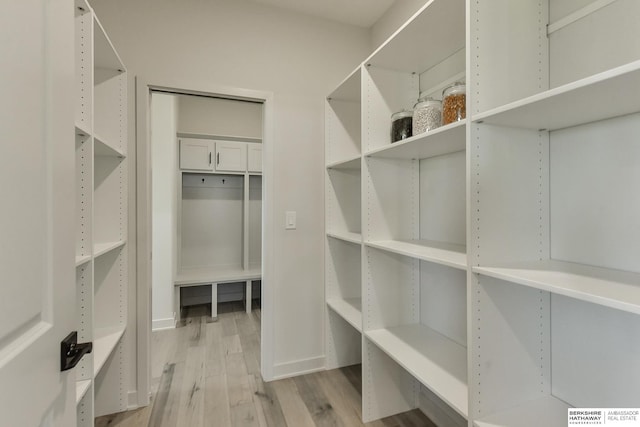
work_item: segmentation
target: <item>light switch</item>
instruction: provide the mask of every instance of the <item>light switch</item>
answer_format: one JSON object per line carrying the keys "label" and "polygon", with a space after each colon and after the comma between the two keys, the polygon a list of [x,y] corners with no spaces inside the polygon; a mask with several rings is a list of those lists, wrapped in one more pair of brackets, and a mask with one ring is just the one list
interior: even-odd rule
{"label": "light switch", "polygon": [[285,228],[288,229],[296,229],[296,212],[294,211],[286,211],[285,214]]}

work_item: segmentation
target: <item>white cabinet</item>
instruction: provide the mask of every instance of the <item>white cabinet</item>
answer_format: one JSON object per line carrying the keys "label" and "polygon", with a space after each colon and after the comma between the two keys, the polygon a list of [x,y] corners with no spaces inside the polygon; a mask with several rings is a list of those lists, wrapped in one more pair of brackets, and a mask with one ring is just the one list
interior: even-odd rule
{"label": "white cabinet", "polygon": [[218,172],[245,172],[247,168],[247,144],[243,142],[227,141],[215,141],[215,170]]}
{"label": "white cabinet", "polygon": [[211,140],[190,138],[180,138],[180,169],[194,170],[213,171],[214,169],[214,165],[212,160],[215,143]]}
{"label": "white cabinet", "polygon": [[242,173],[246,172],[259,173],[262,171],[262,145],[258,143],[249,143],[241,141],[226,141],[198,138],[179,138],[180,150],[180,170],[231,173]]}
{"label": "white cabinet", "polygon": [[[526,425],[565,426],[568,407],[640,407],[640,346],[636,338],[640,333],[640,227],[640,187],[638,135],[640,128],[640,49],[638,45],[640,4],[633,0],[601,1],[521,0],[516,7],[510,0],[487,2],[432,0],[419,11],[326,98],[326,228],[325,277],[327,314],[326,365],[330,368],[363,361],[363,421],[370,421],[420,406],[438,425],[521,427]],[[391,113],[412,106],[421,91],[439,97],[444,86],[465,79],[468,91],[466,119],[391,145],[389,137]]]}
{"label": "white cabinet", "polygon": [[253,173],[262,173],[262,144],[256,143],[247,143],[247,168],[248,172]]}

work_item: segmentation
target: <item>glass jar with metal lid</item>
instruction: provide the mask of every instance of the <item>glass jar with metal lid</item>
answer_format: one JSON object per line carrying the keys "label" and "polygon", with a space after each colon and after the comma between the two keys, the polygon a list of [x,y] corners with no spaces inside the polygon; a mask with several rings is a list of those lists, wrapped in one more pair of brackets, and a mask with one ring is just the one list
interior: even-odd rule
{"label": "glass jar with metal lid", "polygon": [[422,94],[419,99],[414,108],[412,127],[413,127],[413,135],[417,135],[440,127],[442,123],[442,105],[441,101],[435,99]]}
{"label": "glass jar with metal lid", "polygon": [[412,122],[413,110],[403,110],[393,114],[391,117],[391,143],[408,138],[412,136]]}
{"label": "glass jar with metal lid", "polygon": [[466,118],[466,86],[464,82],[457,82],[444,89],[443,94],[443,118],[442,123],[445,125]]}

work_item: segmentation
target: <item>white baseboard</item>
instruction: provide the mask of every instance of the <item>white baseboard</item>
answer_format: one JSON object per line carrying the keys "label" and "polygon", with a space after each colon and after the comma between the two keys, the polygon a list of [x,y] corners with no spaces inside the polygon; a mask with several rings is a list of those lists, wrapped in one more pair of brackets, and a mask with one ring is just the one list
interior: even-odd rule
{"label": "white baseboard", "polygon": [[152,330],[154,331],[167,329],[171,329],[175,328],[175,324],[176,324],[175,318],[166,318],[164,319],[153,319],[152,322]]}
{"label": "white baseboard", "polygon": [[273,380],[277,380],[311,373],[325,370],[325,360],[324,356],[317,357],[299,360],[291,362],[282,363],[274,365],[273,370]]}

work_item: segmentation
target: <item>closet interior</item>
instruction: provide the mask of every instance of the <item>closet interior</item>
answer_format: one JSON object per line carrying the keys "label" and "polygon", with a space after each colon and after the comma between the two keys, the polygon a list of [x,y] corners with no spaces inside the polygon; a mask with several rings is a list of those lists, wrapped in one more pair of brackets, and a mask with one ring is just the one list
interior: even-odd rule
{"label": "closet interior", "polygon": [[[260,297],[261,276],[262,214],[262,145],[261,141],[262,105],[258,103],[191,95],[166,95],[174,98],[174,110],[164,117],[175,122],[170,135],[157,136],[153,141],[173,145],[173,163],[159,174],[175,179],[176,185],[175,199],[169,202],[175,209],[174,228],[175,232],[173,259],[175,270],[172,281],[174,312],[178,321],[182,307],[199,304],[211,304],[212,316],[216,317],[216,303],[240,300],[245,302],[247,311],[251,310],[252,300]],[[165,277],[159,278],[158,286],[167,286]],[[166,232],[159,229],[153,234]],[[158,209],[157,214],[162,215],[163,211]]]}

